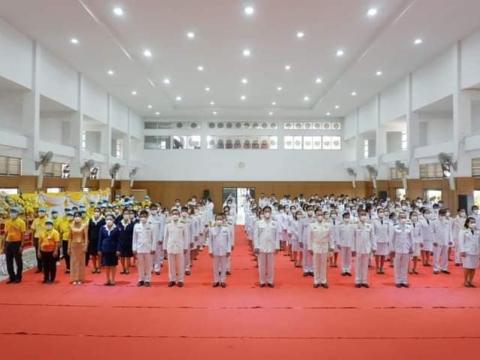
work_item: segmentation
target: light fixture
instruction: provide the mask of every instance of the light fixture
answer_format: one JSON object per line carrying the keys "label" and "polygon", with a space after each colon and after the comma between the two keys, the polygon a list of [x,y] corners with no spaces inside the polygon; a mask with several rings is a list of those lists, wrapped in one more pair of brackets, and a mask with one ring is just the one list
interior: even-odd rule
{"label": "light fixture", "polygon": [[134,90],[130,93],[134,96],[138,95],[137,94],[137,91],[135,90]]}
{"label": "light fixture", "polygon": [[197,68],[197,70],[201,72],[204,71],[204,67],[201,65],[200,64]]}
{"label": "light fixture", "polygon": [[246,78],[242,78],[241,82],[243,83],[241,84],[248,84],[248,79]]}
{"label": "light fixture", "polygon": [[414,44],[417,45],[419,45],[423,43],[423,39],[419,38],[418,38],[414,40]]}
{"label": "light fixture", "polygon": [[176,96],[175,100],[178,102],[180,102],[182,99],[182,97],[180,96]]}
{"label": "light fixture", "polygon": [[310,101],[310,97],[308,96],[304,96],[303,100],[306,102],[309,102]]}
{"label": "light fixture", "polygon": [[212,113],[215,117],[217,115],[217,111],[213,111]]}
{"label": "light fixture", "polygon": [[214,106],[215,104],[214,100],[213,102],[212,100],[210,103],[211,106]]}
{"label": "light fixture", "polygon": [[326,116],[330,116],[331,114],[332,113],[328,112],[327,111]]}
{"label": "light fixture", "polygon": [[285,65],[285,69],[286,71],[290,71],[291,69],[291,65]]}
{"label": "light fixture", "polygon": [[252,16],[255,12],[255,10],[253,6],[249,5],[244,8],[244,13],[248,16]]}
{"label": "light fixture", "polygon": [[169,85],[171,82],[169,78],[164,78],[163,82],[165,85]]}
{"label": "light fixture", "polygon": [[186,36],[188,37],[186,38],[193,39],[195,38],[195,33],[191,31],[190,31],[188,32],[187,32]]}
{"label": "light fixture", "polygon": [[246,57],[250,57],[251,55],[251,50],[247,48],[248,49],[244,49],[243,52],[243,56]]}
{"label": "light fixture", "polygon": [[376,16],[378,13],[378,9],[376,8],[370,8],[367,13],[367,16],[372,17]]}
{"label": "light fixture", "polygon": [[338,57],[342,57],[344,54],[344,50],[342,49],[338,49],[336,52],[336,56]]}
{"label": "light fixture", "polygon": [[159,116],[160,114],[161,113],[157,111],[156,113],[155,111],[155,115]]}
{"label": "light fixture", "polygon": [[108,75],[113,76],[114,74],[114,70],[110,69],[107,71]]}
{"label": "light fixture", "polygon": [[383,72],[379,70],[376,72],[376,76],[382,76],[383,74]]}
{"label": "light fixture", "polygon": [[205,91],[207,92],[210,92],[210,87],[205,87]]}
{"label": "light fixture", "polygon": [[300,39],[303,38],[305,35],[305,33],[301,31],[300,31],[298,32],[297,32],[296,36],[298,36],[296,37]]}
{"label": "light fixture", "polygon": [[152,109],[153,107],[153,106],[149,104],[147,107],[148,109]]}
{"label": "light fixture", "polygon": [[76,45],[79,44],[79,40],[76,38],[71,38],[70,41],[71,43]]}
{"label": "light fixture", "polygon": [[243,101],[247,100],[246,99],[246,96],[244,95],[243,95],[239,98]]}
{"label": "light fixture", "polygon": [[341,107],[339,105],[335,105],[335,109],[339,109]]}
{"label": "light fixture", "polygon": [[124,12],[122,8],[120,7],[116,7],[113,9],[113,13],[117,16],[123,16],[124,14]]}
{"label": "light fixture", "polygon": [[278,90],[279,92],[283,90],[283,87],[282,86],[278,86],[277,88],[277,92]]}
{"label": "light fixture", "polygon": [[357,96],[357,92],[355,91],[354,90],[351,94],[351,96]]}
{"label": "light fixture", "polygon": [[323,80],[319,77],[317,77],[315,81],[316,84],[321,84]]}
{"label": "light fixture", "polygon": [[271,105],[272,103],[272,106],[276,106],[277,105],[276,101],[272,101]]}
{"label": "light fixture", "polygon": [[145,49],[143,52],[143,55],[148,58],[151,58],[152,56],[152,54],[150,50],[149,49]]}
{"label": "light fixture", "polygon": [[268,114],[269,116],[273,116],[274,114],[271,110]]}

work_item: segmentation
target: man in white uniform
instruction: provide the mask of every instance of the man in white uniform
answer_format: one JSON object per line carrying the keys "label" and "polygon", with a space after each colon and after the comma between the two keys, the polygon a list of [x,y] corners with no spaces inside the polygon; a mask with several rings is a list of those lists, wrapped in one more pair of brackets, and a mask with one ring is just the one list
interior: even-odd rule
{"label": "man in white uniform", "polygon": [[434,237],[433,248],[434,256],[433,273],[437,274],[441,272],[445,274],[451,274],[448,270],[448,251],[449,247],[453,246],[453,239],[452,226],[451,221],[446,218],[447,209],[443,208],[439,210],[439,215],[438,220],[434,222],[433,227]]}
{"label": "man in white uniform", "polygon": [[187,224],[179,220],[179,209],[173,208],[171,212],[171,221],[165,226],[164,243],[164,248],[168,254],[169,276],[169,281],[168,286],[173,287],[176,283],[178,287],[183,287],[184,283],[185,267],[185,256],[190,245]]}
{"label": "man in white uniform", "polygon": [[355,227],[352,251],[352,256],[356,257],[355,266],[355,283],[357,288],[363,287],[367,288],[369,287],[368,280],[368,264],[371,254],[375,254],[376,249],[376,245],[374,237],[372,224],[367,221],[367,214],[363,209],[359,214],[359,222]]}
{"label": "man in white uniform", "polygon": [[156,247],[155,254],[153,261],[153,269],[156,274],[160,276],[160,272],[163,265],[164,257],[163,244],[163,240],[165,224],[165,218],[157,204],[152,204],[150,207],[150,215],[147,221],[153,226],[154,239],[156,243]]}
{"label": "man in white uniform", "polygon": [[254,234],[254,251],[258,258],[258,266],[260,287],[265,287],[266,284],[273,289],[274,285],[274,265],[275,255],[280,248],[279,237],[279,229],[278,225],[271,217],[271,208],[268,206],[263,209],[263,214],[264,218],[256,223]]}
{"label": "man in white uniform", "polygon": [[140,223],[135,224],[133,232],[132,250],[137,259],[138,272],[139,280],[137,285],[140,286],[150,287],[151,282],[152,270],[153,256],[155,253],[157,245],[154,236],[155,232],[152,224],[147,222],[148,212],[144,210],[140,212]]}
{"label": "man in white uniform", "polygon": [[390,255],[394,260],[394,270],[396,287],[400,288],[403,287],[409,288],[408,277],[408,267],[410,256],[413,252],[413,230],[412,226],[407,224],[407,218],[405,213],[401,213],[399,216],[399,223],[393,227],[390,237]]}
{"label": "man in white uniform", "polygon": [[208,240],[209,253],[213,260],[213,287],[221,286],[223,288],[227,287],[226,286],[227,258],[230,257],[232,249],[231,234],[229,228],[225,225],[223,216],[220,214],[216,216],[215,225],[210,230]]}

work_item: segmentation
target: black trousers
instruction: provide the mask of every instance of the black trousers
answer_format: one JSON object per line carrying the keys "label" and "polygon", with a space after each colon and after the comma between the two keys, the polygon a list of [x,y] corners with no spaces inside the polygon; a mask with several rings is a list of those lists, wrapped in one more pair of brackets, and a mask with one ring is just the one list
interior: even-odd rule
{"label": "black trousers", "polygon": [[53,256],[53,252],[47,252],[41,251],[42,264],[43,268],[44,277],[44,281],[49,282],[54,282],[56,277],[56,264],[57,258]]}
{"label": "black trousers", "polygon": [[69,270],[70,270],[70,256],[68,253],[68,240],[62,240],[62,249],[63,257],[65,261],[66,265],[66,269]]}
{"label": "black trousers", "polygon": [[[5,249],[6,262],[8,274],[11,281],[22,281],[23,264],[22,253],[20,250],[21,245],[21,241],[16,242],[6,242]],[[15,273],[14,264],[14,260],[17,267],[17,273]]]}
{"label": "black trousers", "polygon": [[41,260],[38,256],[39,246],[39,238],[34,238],[33,241],[35,249],[36,258],[37,262],[37,267],[38,271],[42,271],[42,258]]}

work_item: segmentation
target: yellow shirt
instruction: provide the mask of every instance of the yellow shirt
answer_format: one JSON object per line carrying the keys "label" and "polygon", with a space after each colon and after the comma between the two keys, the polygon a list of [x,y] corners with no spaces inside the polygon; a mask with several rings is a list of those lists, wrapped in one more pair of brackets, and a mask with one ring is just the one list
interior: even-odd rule
{"label": "yellow shirt", "polygon": [[47,252],[51,252],[55,251],[58,247],[58,244],[60,240],[60,236],[57,230],[53,229],[51,230],[46,230],[40,235],[39,242],[39,246],[41,251]]}
{"label": "yellow shirt", "polygon": [[56,230],[60,233],[61,237],[62,240],[67,241],[70,239],[71,225],[72,222],[66,219],[63,220],[63,221],[59,223],[59,228]]}
{"label": "yellow shirt", "polygon": [[7,234],[6,240],[12,242],[17,242],[22,241],[22,234],[25,233],[26,229],[26,225],[24,221],[20,218],[16,218],[14,219],[8,219],[5,224],[5,231]]}
{"label": "yellow shirt", "polygon": [[45,231],[45,223],[47,219],[48,218],[45,217],[41,218],[35,218],[32,224],[31,228],[34,232],[34,238],[40,238],[41,234]]}
{"label": "yellow shirt", "polygon": [[55,229],[61,233],[60,228],[62,222],[66,221],[66,217],[64,217],[58,216],[57,218],[53,220],[54,222],[54,229]]}

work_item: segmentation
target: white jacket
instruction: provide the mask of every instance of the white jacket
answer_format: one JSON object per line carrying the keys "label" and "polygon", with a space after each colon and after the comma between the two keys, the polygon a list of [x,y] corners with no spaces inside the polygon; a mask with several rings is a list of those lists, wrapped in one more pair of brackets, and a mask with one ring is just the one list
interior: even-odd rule
{"label": "white jacket", "polygon": [[188,228],[186,227],[189,225],[179,220],[176,222],[172,221],[167,224],[165,228],[164,241],[163,245],[169,254],[180,254],[189,249],[190,244]]}
{"label": "white jacket", "polygon": [[272,253],[280,249],[280,237],[279,235],[280,229],[277,223],[273,220],[268,220],[268,221],[264,219],[257,222],[255,226],[254,235],[254,248],[264,253]]}
{"label": "white jacket", "polygon": [[407,224],[403,225],[399,224],[394,226],[390,236],[390,251],[401,254],[407,254],[411,252],[413,248],[414,237],[413,236],[413,227]]}
{"label": "white jacket", "polygon": [[154,225],[150,223],[143,224],[137,223],[134,227],[133,232],[132,251],[139,253],[150,253],[151,251],[155,251],[156,247],[156,242],[154,236],[155,231],[154,230]]}
{"label": "white jacket", "polygon": [[210,228],[208,240],[209,254],[213,254],[215,256],[224,256],[228,253],[231,253],[232,243],[231,234],[230,229],[226,226],[215,226]]}
{"label": "white jacket", "polygon": [[459,236],[459,248],[460,252],[464,252],[468,255],[480,256],[480,233],[477,229],[474,233],[469,229],[465,229],[460,231]]}
{"label": "white jacket", "polygon": [[360,223],[355,226],[352,250],[360,254],[369,254],[373,251],[376,251],[376,244],[373,232],[373,228],[372,224],[367,222],[368,223],[362,224]]}
{"label": "white jacket", "polygon": [[312,251],[316,254],[324,254],[329,252],[329,250],[334,248],[334,229],[330,222],[326,221],[320,222],[316,221],[316,222],[310,224],[307,233],[307,248]]}

